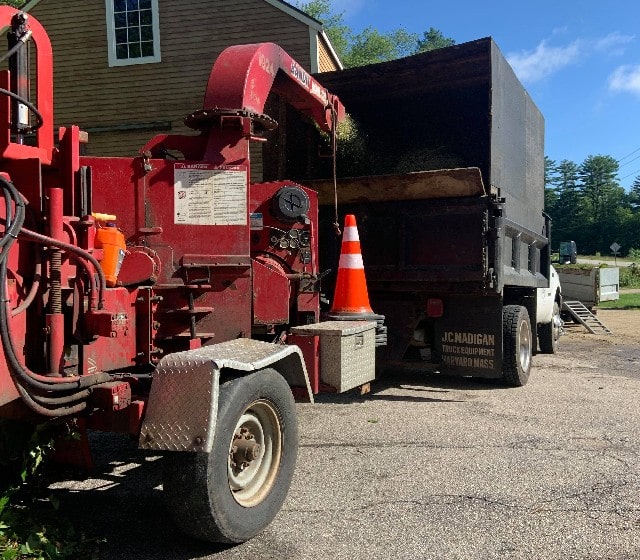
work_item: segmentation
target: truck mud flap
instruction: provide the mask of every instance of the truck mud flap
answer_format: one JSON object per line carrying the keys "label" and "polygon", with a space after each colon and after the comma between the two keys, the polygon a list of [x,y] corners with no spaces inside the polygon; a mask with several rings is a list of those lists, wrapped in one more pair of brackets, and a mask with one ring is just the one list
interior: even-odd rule
{"label": "truck mud flap", "polygon": [[439,360],[441,372],[459,375],[492,378],[502,378],[502,299],[495,297],[473,297],[455,296],[446,300],[444,306],[445,312],[442,318],[437,320],[434,326],[435,338],[434,343],[436,356]]}

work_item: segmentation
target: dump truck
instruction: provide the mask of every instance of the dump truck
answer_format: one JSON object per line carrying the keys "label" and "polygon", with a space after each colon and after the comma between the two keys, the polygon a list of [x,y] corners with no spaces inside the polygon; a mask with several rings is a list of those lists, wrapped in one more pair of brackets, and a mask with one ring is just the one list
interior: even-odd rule
{"label": "dump truck", "polygon": [[[322,227],[329,231],[337,214],[352,213],[358,219],[372,308],[386,317],[388,345],[378,351],[379,364],[433,369],[445,373],[503,379],[514,386],[526,384],[535,352],[555,352],[561,330],[561,292],[557,276],[551,272],[550,220],[544,212],[544,119],[492,39],[486,38],[393,61],[321,75],[324,83],[341,98],[348,110],[347,144],[338,161],[336,185],[320,162],[310,166],[306,178],[319,192]],[[335,268],[337,253],[329,243],[321,261],[323,268]]]}
{"label": "dump truck", "polygon": [[87,135],[73,124],[54,131],[52,47],[46,31],[36,19],[13,8],[1,6],[0,27],[8,27],[8,51],[1,59],[8,67],[0,71],[0,188],[5,202],[0,207],[0,418],[18,421],[72,423],[83,435],[89,429],[128,433],[138,439],[140,448],[164,454],[164,493],[176,524],[191,536],[208,541],[243,542],[269,524],[284,502],[295,467],[298,444],[294,394],[309,401],[321,390],[343,391],[373,379],[377,321],[321,321],[317,194],[312,190],[288,180],[250,184],[250,143],[260,143],[277,123],[263,111],[269,93],[276,92],[323,130],[329,131],[344,117],[344,106],[281,48],[271,43],[231,46],[215,60],[201,107],[185,118],[194,133],[161,135],[151,139],[134,158],[88,157],[80,154]]}

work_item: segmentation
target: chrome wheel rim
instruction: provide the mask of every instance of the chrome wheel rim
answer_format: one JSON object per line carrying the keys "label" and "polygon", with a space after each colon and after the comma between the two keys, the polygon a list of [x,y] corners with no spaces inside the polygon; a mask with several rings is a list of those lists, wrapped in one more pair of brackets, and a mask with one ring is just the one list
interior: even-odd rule
{"label": "chrome wheel rim", "polygon": [[529,368],[531,360],[531,333],[530,328],[527,322],[521,321],[519,328],[519,350],[518,352],[519,360],[522,371],[526,372]]}

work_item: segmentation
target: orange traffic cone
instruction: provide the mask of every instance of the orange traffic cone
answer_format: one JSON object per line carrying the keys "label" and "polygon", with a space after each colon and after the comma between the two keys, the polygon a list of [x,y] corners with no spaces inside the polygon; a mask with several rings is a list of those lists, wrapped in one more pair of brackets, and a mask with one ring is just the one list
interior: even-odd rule
{"label": "orange traffic cone", "polygon": [[350,316],[364,314],[371,315],[373,312],[370,305],[360,244],[359,236],[354,215],[346,215],[339,263],[333,303],[329,315],[346,315]]}
{"label": "orange traffic cone", "polygon": [[333,303],[331,309],[327,315],[329,320],[346,321],[354,320],[361,321],[376,321],[375,340],[375,346],[382,346],[387,344],[387,328],[384,324],[385,316],[374,313],[370,305],[360,244],[359,236],[354,215],[346,215],[339,263]]}

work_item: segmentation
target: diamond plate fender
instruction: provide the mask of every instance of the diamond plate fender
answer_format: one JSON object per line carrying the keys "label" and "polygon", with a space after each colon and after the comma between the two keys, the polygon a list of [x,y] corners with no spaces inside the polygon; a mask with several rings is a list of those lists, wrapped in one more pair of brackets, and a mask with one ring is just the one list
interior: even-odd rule
{"label": "diamond plate fender", "polygon": [[148,403],[140,434],[139,445],[144,450],[210,452],[213,444],[218,406],[220,371],[225,368],[246,374],[272,366],[293,386],[306,387],[311,403],[313,398],[307,373],[301,350],[295,345],[279,345],[248,339],[236,339],[225,342],[192,350],[165,355],[159,363],[155,372]]}

